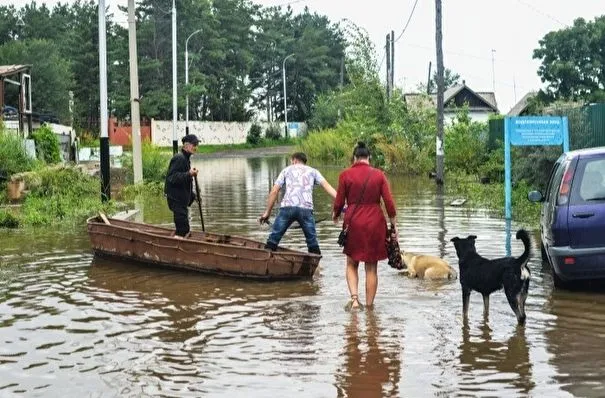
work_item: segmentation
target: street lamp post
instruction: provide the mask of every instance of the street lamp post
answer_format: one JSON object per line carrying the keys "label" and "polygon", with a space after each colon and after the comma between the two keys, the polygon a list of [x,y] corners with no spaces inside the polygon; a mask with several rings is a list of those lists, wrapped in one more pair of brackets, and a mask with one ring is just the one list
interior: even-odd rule
{"label": "street lamp post", "polygon": [[286,91],[287,93],[286,86],[286,75],[285,64],[287,59],[295,55],[296,54],[292,53],[285,57],[282,64],[283,77],[283,81],[284,103],[284,110],[285,132],[285,138],[289,138],[288,124],[287,117],[287,104]]}
{"label": "street lamp post", "polygon": [[189,103],[188,88],[189,80],[188,71],[189,67],[188,54],[188,42],[192,36],[202,31],[202,29],[198,29],[189,35],[185,43],[185,72],[186,106],[186,110],[185,114],[186,120],[186,135],[190,134],[189,133]]}

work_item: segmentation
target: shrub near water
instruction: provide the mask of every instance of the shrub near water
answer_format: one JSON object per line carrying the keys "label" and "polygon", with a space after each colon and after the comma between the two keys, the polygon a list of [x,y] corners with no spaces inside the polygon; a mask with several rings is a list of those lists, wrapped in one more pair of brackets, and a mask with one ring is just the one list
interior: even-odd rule
{"label": "shrub near water", "polygon": [[67,167],[42,169],[28,183],[30,191],[21,209],[21,219],[25,225],[46,225],[61,222],[69,222],[73,223],[82,222],[88,217],[99,211],[111,212],[113,208],[112,202],[103,203],[101,200],[99,179],[82,173],[78,169]]}
{"label": "shrub near water", "polygon": [[36,162],[27,155],[22,139],[15,133],[9,133],[0,128],[0,173],[7,177],[13,174],[25,171],[28,171],[35,167]]}
{"label": "shrub near water", "polygon": [[[142,164],[143,180],[146,182],[163,182],[167,173],[169,164],[172,154],[167,152],[161,148],[152,144],[148,141],[144,141],[142,145]],[[133,161],[132,156],[123,157],[123,168],[128,171],[128,175],[129,181],[133,182]]]}
{"label": "shrub near water", "polygon": [[32,136],[36,146],[36,151],[38,158],[49,164],[55,164],[61,161],[59,142],[53,131],[48,126],[44,125],[33,132]]}

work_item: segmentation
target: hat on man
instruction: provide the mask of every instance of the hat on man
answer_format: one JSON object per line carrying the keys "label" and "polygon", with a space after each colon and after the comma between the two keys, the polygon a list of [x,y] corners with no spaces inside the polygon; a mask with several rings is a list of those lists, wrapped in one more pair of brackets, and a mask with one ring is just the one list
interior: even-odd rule
{"label": "hat on man", "polygon": [[196,135],[192,134],[187,134],[189,135],[185,135],[182,139],[182,142],[183,144],[188,143],[190,143],[194,145],[198,145],[199,141],[199,140]]}

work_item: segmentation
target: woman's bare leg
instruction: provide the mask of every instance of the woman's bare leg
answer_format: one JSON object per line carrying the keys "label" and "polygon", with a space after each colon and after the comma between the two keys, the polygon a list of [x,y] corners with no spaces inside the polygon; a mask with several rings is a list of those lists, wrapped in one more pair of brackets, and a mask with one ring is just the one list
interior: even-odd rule
{"label": "woman's bare leg", "polygon": [[[354,261],[351,257],[347,256],[346,261],[346,278],[349,291],[352,298],[356,298],[358,295],[358,269],[359,263],[358,261]],[[359,302],[357,300],[353,300],[352,307],[355,308],[359,306]]]}
{"label": "woman's bare leg", "polygon": [[365,283],[366,289],[366,304],[369,308],[372,306],[376,295],[378,283],[377,268],[377,262],[371,263],[367,262],[365,263],[366,285]]}

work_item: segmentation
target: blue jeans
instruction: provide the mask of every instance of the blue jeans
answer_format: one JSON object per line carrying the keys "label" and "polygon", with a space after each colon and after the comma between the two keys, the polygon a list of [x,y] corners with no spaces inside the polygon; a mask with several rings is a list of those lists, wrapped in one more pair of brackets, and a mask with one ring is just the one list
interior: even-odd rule
{"label": "blue jeans", "polygon": [[292,207],[281,207],[272,226],[272,230],[267,240],[266,248],[273,250],[275,250],[286,231],[294,221],[297,221],[300,225],[305,236],[308,251],[312,253],[320,254],[315,227],[315,222],[312,209],[308,209],[294,206]]}

